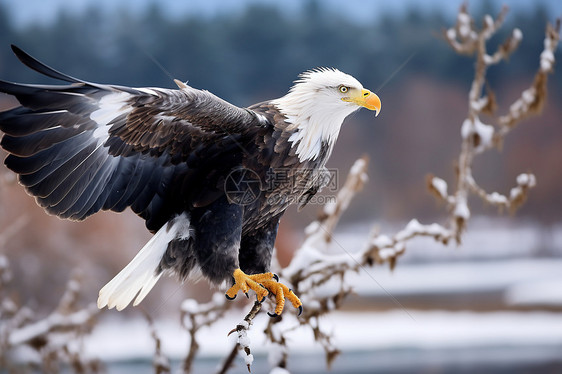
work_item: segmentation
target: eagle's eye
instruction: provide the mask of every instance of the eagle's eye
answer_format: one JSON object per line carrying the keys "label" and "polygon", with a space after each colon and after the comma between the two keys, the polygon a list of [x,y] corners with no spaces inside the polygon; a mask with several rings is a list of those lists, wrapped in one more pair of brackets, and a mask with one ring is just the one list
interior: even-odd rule
{"label": "eagle's eye", "polygon": [[340,87],[339,85],[339,91],[342,93],[347,93],[349,89],[347,86],[345,86],[341,85]]}

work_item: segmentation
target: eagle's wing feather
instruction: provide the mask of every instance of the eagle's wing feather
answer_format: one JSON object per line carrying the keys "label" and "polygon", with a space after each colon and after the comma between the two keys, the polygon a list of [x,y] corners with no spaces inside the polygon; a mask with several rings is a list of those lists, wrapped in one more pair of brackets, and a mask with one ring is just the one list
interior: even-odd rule
{"label": "eagle's wing feather", "polygon": [[24,64],[30,68],[42,74],[50,77],[56,79],[69,82],[76,83],[82,83],[82,81],[60,72],[42,63],[25,52],[15,45],[11,45],[12,50],[18,59]]}
{"label": "eagle's wing feather", "polygon": [[76,220],[81,220],[101,209],[121,211],[129,206],[147,220],[148,229],[156,230],[175,214],[192,206],[200,206],[211,202],[223,193],[217,186],[220,171],[226,171],[240,161],[252,146],[251,137],[265,123],[253,111],[236,107],[207,92],[188,87],[181,90],[123,87],[85,82],[61,73],[43,64],[14,46],[14,51],[23,63],[42,74],[69,82],[69,85],[26,85],[0,81],[0,91],[14,95],[23,106],[0,113],[0,128],[4,133],[1,146],[10,153],[5,162],[8,167],[20,175],[20,181],[26,188],[49,213]]}

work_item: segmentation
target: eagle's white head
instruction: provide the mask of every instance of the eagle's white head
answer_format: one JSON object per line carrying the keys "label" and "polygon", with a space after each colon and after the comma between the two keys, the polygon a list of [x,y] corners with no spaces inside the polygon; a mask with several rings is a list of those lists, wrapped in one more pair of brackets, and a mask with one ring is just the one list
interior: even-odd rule
{"label": "eagle's white head", "polygon": [[286,116],[288,122],[292,124],[291,129],[297,130],[288,140],[297,147],[296,152],[301,162],[307,160],[314,160],[319,156],[322,142],[327,142],[331,149],[335,143],[344,119],[350,114],[362,107],[375,111],[377,116],[381,108],[381,101],[377,95],[363,87],[357,79],[336,69],[330,68],[320,68],[302,73],[288,94],[271,102]]}

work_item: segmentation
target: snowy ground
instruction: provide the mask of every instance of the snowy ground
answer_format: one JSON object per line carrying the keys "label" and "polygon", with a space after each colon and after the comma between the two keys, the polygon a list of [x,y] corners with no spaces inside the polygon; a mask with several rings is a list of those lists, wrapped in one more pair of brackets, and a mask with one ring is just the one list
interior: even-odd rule
{"label": "snowy ground", "polygon": [[[406,307],[394,304],[395,309],[382,312],[337,312],[321,320],[334,331],[336,345],[344,352],[335,365],[335,372],[370,372],[366,368],[377,368],[386,372],[410,372],[420,366],[441,368],[440,372],[485,371],[491,370],[490,366],[508,367],[508,372],[516,372],[517,367],[535,371],[538,367],[528,365],[554,365],[562,371],[562,313],[539,311],[504,311],[484,312],[434,310],[424,311],[410,308],[404,300],[413,296],[434,297],[442,293],[442,308],[448,308],[448,295],[494,292],[502,297],[505,304],[536,305],[562,305],[562,260],[547,259],[531,260],[521,259],[510,261],[443,263],[399,266],[393,274],[382,268],[372,270],[377,283],[364,273],[349,282],[355,285],[361,298],[389,299],[388,292]],[[121,362],[123,371],[131,367],[124,362],[148,365],[154,348],[144,320],[111,320],[100,324],[87,342],[88,352],[106,361]],[[244,311],[234,311],[210,328],[200,331],[201,355],[197,363],[200,372],[210,372],[230,350],[235,341],[225,335],[243,318]],[[296,373],[324,372],[325,366],[320,347],[315,344],[310,331],[300,328],[288,335]],[[179,326],[179,320],[158,321],[157,328],[163,343],[163,349],[170,358],[180,360],[185,356],[188,339],[187,335]],[[267,346],[261,333],[268,317],[263,314],[257,319],[250,335],[253,352],[256,356],[256,372],[267,370]],[[128,373],[115,369],[117,373]]]}
{"label": "snowy ground", "polygon": [[[547,227],[537,223],[505,218],[474,217],[470,222],[461,245],[457,247],[456,243],[451,243],[446,247],[430,238],[420,238],[413,241],[408,245],[406,253],[400,258],[399,263],[444,262],[524,258],[541,256],[556,257],[562,258],[562,223]],[[345,251],[352,253],[364,247],[367,236],[372,227],[372,224],[357,224],[349,226],[344,226],[336,231],[335,242],[332,248],[335,253]],[[403,228],[406,224],[390,224],[380,223],[380,232],[390,236]],[[421,222],[428,225],[433,222]]]}
{"label": "snowy ground", "polygon": [[[558,347],[562,355],[562,314],[551,312],[504,312],[482,313],[434,311],[408,311],[395,310],[387,312],[337,312],[330,316],[324,318],[322,322],[334,328],[336,345],[343,350],[368,350],[372,351],[388,349],[409,348],[425,349],[487,347],[506,345],[522,347],[532,345]],[[146,322],[142,320],[121,320],[101,324],[87,341],[88,352],[108,360],[131,360],[150,357],[154,351],[154,343],[146,328]],[[229,352],[236,339],[225,336],[243,316],[241,310],[240,313],[231,313],[224,319],[213,326],[202,330],[199,335],[202,356],[222,355]],[[165,353],[172,358],[183,359],[188,339],[187,334],[179,328],[177,321],[159,321],[156,326],[162,340]],[[306,328],[299,328],[288,335],[293,353],[319,353],[322,349],[314,344],[312,334]],[[259,335],[265,325],[265,314],[253,325],[252,350],[258,353],[266,353],[268,348]]]}
{"label": "snowy ground", "polygon": [[539,259],[498,260],[483,262],[462,262],[431,264],[405,265],[399,265],[394,271],[384,268],[363,269],[359,274],[354,274],[348,277],[348,283],[353,285],[359,296],[366,297],[386,297],[388,293],[399,299],[414,294],[432,295],[445,294],[455,294],[460,295],[484,293],[491,293],[496,294],[500,297],[499,304],[504,303],[509,306],[533,305],[562,307],[562,258],[543,258]]}
{"label": "snowy ground", "polygon": [[[395,310],[381,313],[336,313],[324,319],[323,323],[332,326],[336,338],[335,343],[344,353],[335,368],[349,369],[351,364],[356,372],[366,369],[407,367],[421,365],[432,365],[441,368],[489,364],[518,366],[532,364],[557,364],[562,370],[562,314],[543,312],[504,312],[482,313],[433,311],[429,312]],[[144,362],[145,368],[150,366],[149,361],[154,349],[154,344],[149,335],[144,321],[114,321],[100,325],[87,342],[88,352],[119,367],[118,362],[125,363]],[[198,365],[215,367],[229,351],[234,342],[225,335],[241,318],[242,312],[232,314],[213,326],[200,332],[201,354]],[[296,365],[294,372],[323,372],[325,366],[320,348],[314,344],[310,331],[300,328],[288,335],[292,354]],[[159,321],[157,327],[163,342],[163,349],[170,358],[180,360],[185,355],[188,338],[175,321]],[[264,316],[256,322],[251,335],[253,352],[257,358],[256,363],[266,368],[266,356],[269,348],[260,335],[266,321]],[[404,355],[408,357],[408,363],[403,362]],[[242,367],[241,358],[238,363]]]}

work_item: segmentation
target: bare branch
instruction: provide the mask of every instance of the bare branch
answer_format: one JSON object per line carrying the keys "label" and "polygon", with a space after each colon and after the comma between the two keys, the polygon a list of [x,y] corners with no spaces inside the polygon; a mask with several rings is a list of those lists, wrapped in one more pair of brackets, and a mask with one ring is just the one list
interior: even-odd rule
{"label": "bare branch", "polygon": [[[42,319],[36,319],[32,310],[25,307],[18,307],[16,303],[3,293],[0,308],[0,362],[7,366],[15,365],[10,360],[8,355],[24,346],[33,348],[41,359],[44,371],[51,372],[57,372],[59,363],[66,362],[77,372],[96,372],[102,369],[98,361],[83,357],[81,345],[82,337],[92,329],[99,311],[94,303],[83,309],[78,309],[77,302],[80,291],[80,277],[76,274],[68,283],[66,290],[56,310],[48,316]],[[0,255],[0,291],[4,288],[9,279],[7,275],[9,271],[7,259]],[[21,362],[16,365],[32,365],[32,363]],[[65,335],[61,340],[60,335]]]}
{"label": "bare branch", "polygon": [[181,308],[181,318],[182,326],[188,331],[190,338],[188,353],[183,362],[182,369],[184,373],[191,373],[193,362],[199,349],[199,344],[197,340],[196,334],[202,327],[211,325],[217,320],[222,317],[232,304],[225,302],[224,294],[218,292],[214,294],[211,302],[204,304],[198,304],[194,299],[188,299],[183,302]]}
{"label": "bare branch", "polygon": [[[348,177],[339,192],[336,200],[325,205],[321,212],[318,220],[322,226],[322,232],[327,242],[330,242],[333,231],[338,222],[342,214],[348,207],[350,202],[355,194],[363,188],[364,184],[368,181],[368,177],[366,173],[366,169],[368,165],[368,156],[364,156],[356,161],[350,171],[352,177]],[[313,234],[307,232],[307,237],[309,237]]]}
{"label": "bare branch", "polygon": [[163,353],[161,347],[161,340],[158,335],[154,326],[154,323],[152,318],[147,312],[143,310],[143,313],[148,323],[151,336],[155,343],[155,351],[152,362],[156,374],[161,374],[170,373],[171,369],[169,360]]}

